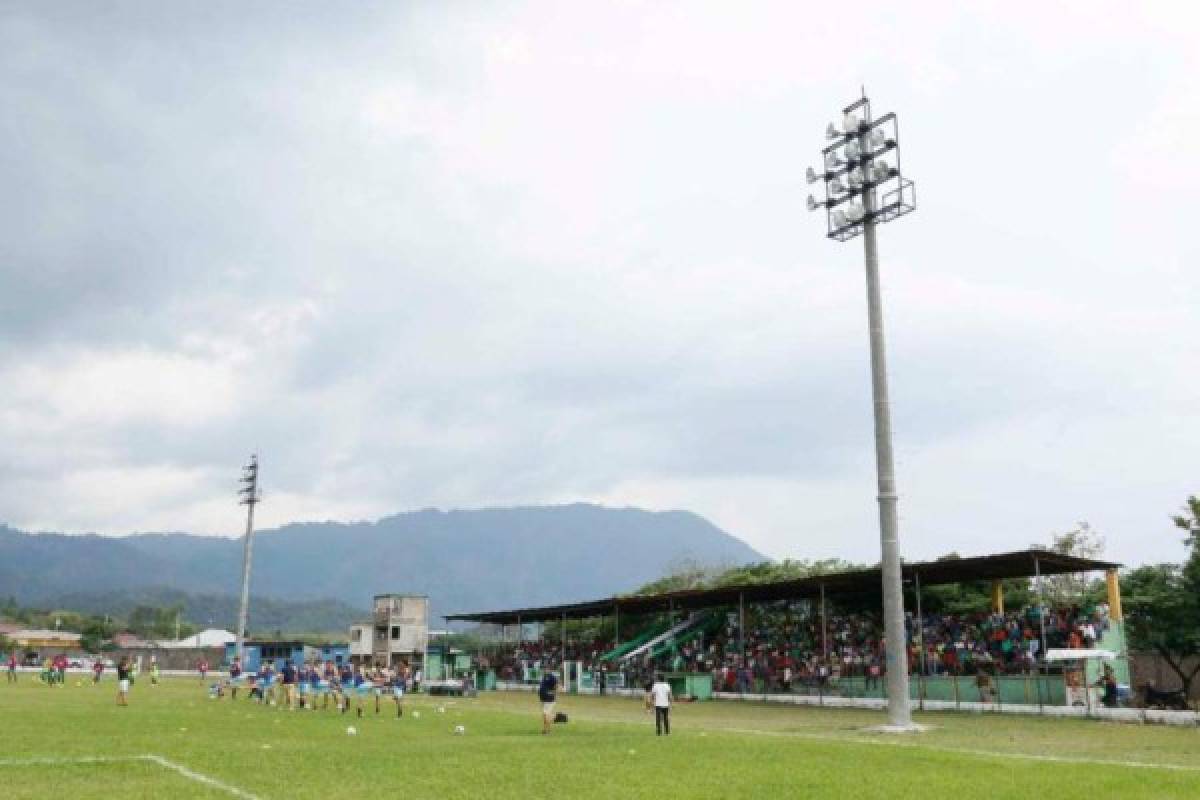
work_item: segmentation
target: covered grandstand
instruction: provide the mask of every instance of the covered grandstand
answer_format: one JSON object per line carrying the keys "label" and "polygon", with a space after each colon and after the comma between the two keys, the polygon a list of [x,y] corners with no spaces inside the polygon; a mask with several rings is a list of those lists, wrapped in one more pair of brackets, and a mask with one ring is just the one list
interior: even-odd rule
{"label": "covered grandstand", "polygon": [[[883,634],[869,618],[883,580],[878,567],[830,573],[797,579],[638,595],[626,595],[548,606],[452,614],[446,620],[476,622],[500,633],[495,652],[511,651],[521,663],[512,678],[518,682],[555,663],[569,663],[581,689],[594,684],[599,673],[619,674],[621,686],[641,683],[649,670],[711,675],[713,689],[748,694],[807,691],[857,697],[881,697]],[[1082,634],[1095,628],[1086,644],[1111,650],[1119,682],[1129,682],[1116,563],[1072,556],[1040,548],[999,554],[904,564],[902,569],[908,598],[908,665],[917,677],[913,687],[919,701],[981,698],[998,703],[1049,705],[1091,703],[1086,686],[1100,676],[1101,664],[1047,665],[1044,658],[1049,648],[1083,646]],[[1108,602],[1082,609],[1048,609],[1041,591],[1044,576],[1105,572]],[[930,586],[990,583],[990,601],[974,615],[943,616],[922,613],[922,596]],[[1005,611],[1004,579],[1034,578],[1026,609]],[[568,646],[567,622],[603,624],[606,635]],[[526,628],[537,623],[537,636],[526,639]]]}

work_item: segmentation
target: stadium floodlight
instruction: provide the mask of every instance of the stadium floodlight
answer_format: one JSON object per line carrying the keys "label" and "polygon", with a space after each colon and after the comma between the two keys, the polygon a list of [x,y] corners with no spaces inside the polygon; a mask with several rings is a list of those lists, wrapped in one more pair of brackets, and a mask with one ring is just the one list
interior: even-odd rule
{"label": "stadium floodlight", "polygon": [[239,503],[247,506],[247,517],[244,544],[241,593],[236,641],[236,654],[238,659],[242,661],[248,617],[248,609],[254,523],[254,509],[257,503],[261,501],[261,494],[259,490],[259,467],[257,454],[252,454],[248,463],[243,467],[242,486],[238,493],[240,497]]}
{"label": "stadium floodlight", "polygon": [[[898,532],[898,508],[894,464],[876,234],[876,227],[915,210],[915,195],[912,182],[904,179],[900,167],[897,118],[893,112],[874,119],[866,94],[842,110],[842,133],[831,125],[825,134],[830,141],[822,151],[825,163],[827,237],[843,242],[863,235],[868,304],[880,534],[883,604],[887,667],[888,731],[918,731],[911,718],[904,604]],[[884,151],[894,154],[894,165],[877,158]],[[844,175],[850,187],[850,197],[841,196],[845,190],[839,178]],[[838,158],[838,150],[844,150],[850,165]]]}
{"label": "stadium floodlight", "polygon": [[821,178],[818,174],[812,167],[808,167],[806,174],[806,182],[811,185],[817,182]]}
{"label": "stadium floodlight", "polygon": [[826,137],[831,140],[834,140],[842,138],[842,133],[837,129],[833,123],[829,123],[826,130]]}
{"label": "stadium floodlight", "polygon": [[812,194],[809,194],[807,198],[807,207],[809,211],[814,211],[822,205],[822,203],[818,202]]}

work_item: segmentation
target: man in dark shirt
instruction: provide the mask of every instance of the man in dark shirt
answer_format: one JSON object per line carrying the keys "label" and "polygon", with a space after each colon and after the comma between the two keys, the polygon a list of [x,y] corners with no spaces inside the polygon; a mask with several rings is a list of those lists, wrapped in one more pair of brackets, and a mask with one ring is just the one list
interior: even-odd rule
{"label": "man in dark shirt", "polygon": [[559,683],[558,677],[554,673],[547,671],[542,678],[538,690],[538,695],[542,705],[543,727],[542,734],[549,734],[555,711],[556,693]]}
{"label": "man in dark shirt", "polygon": [[118,687],[117,704],[121,706],[128,706],[127,701],[132,671],[130,663],[127,657],[123,657],[119,662],[117,666]]}
{"label": "man in dark shirt", "polygon": [[296,695],[297,670],[290,659],[285,662],[285,664],[281,672],[281,682],[283,689],[285,703],[290,710],[294,708]]}

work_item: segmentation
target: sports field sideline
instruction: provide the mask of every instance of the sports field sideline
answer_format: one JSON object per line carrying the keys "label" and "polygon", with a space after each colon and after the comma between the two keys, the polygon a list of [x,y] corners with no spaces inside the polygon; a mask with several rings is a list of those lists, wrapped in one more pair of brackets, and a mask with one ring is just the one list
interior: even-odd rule
{"label": "sports field sideline", "polygon": [[27,678],[15,686],[0,686],[4,750],[0,755],[0,798],[174,797],[327,798],[386,792],[412,798],[603,798],[908,797],[985,796],[991,798],[1200,797],[1200,730],[1068,720],[941,713],[918,716],[931,730],[918,736],[897,738],[865,731],[883,720],[882,713],[713,703],[676,706],[671,737],[655,737],[652,721],[638,701],[623,698],[565,697],[559,703],[571,721],[542,737],[538,707],[531,694],[488,693],[474,699],[408,698],[402,720],[385,698],[382,713],[291,712],[246,701],[209,700],[199,679],[172,679],[157,687],[138,681],[128,708],[115,707],[113,682],[51,688]]}

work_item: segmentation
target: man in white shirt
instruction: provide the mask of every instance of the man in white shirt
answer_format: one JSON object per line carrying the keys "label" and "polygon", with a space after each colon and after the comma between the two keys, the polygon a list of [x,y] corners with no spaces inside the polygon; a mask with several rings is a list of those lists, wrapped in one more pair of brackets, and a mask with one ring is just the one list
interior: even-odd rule
{"label": "man in white shirt", "polygon": [[672,698],[671,688],[664,678],[662,674],[658,674],[647,695],[647,705],[653,704],[655,713],[656,729],[657,735],[670,734],[669,715],[669,711]]}

